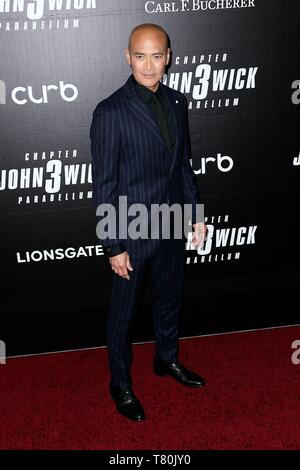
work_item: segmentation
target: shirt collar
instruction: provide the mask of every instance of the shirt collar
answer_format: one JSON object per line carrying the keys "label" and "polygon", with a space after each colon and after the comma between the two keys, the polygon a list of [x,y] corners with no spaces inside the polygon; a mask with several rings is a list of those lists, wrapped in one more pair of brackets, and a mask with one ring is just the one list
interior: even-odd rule
{"label": "shirt collar", "polygon": [[135,86],[141,98],[145,103],[149,103],[155,96],[160,99],[163,95],[161,84],[160,82],[159,84],[156,92],[151,91],[150,89],[143,85],[137,82],[135,78],[132,73],[132,79]]}

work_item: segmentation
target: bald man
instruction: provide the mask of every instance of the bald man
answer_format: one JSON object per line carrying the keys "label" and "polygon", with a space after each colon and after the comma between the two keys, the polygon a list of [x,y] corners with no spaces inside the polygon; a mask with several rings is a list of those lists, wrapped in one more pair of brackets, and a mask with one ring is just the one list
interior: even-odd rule
{"label": "bald man", "polygon": [[[128,205],[136,203],[144,204],[147,209],[154,204],[180,205],[191,204],[191,221],[194,232],[192,242],[195,246],[203,244],[206,233],[206,225],[199,219],[196,207],[201,202],[194,173],[189,163],[190,153],[187,101],[183,94],[164,85],[161,81],[170,58],[169,38],[164,29],[155,24],[147,23],[137,26],[131,31],[125,54],[132,73],[124,85],[110,96],[99,103],[95,108],[90,132],[93,176],[93,195],[96,208],[108,203],[114,207],[118,216],[120,212],[119,197],[126,196]],[[113,278],[112,294],[107,324],[107,347],[111,377],[109,387],[110,394],[115,402],[117,410],[124,416],[134,421],[145,420],[145,413],[132,388],[131,370],[132,360],[132,349],[130,339],[130,328],[140,300],[145,272],[149,270],[155,293],[153,313],[156,344],[153,371],[159,376],[169,376],[181,384],[190,387],[202,387],[205,383],[204,379],[178,362],[178,328],[183,289],[185,258],[185,236],[175,236],[174,220],[171,216],[164,224],[170,225],[170,237],[164,237],[160,230],[157,239],[146,230],[147,237],[121,237],[112,230],[109,237],[97,233],[110,264]],[[104,213],[97,210],[98,229],[104,219]]]}

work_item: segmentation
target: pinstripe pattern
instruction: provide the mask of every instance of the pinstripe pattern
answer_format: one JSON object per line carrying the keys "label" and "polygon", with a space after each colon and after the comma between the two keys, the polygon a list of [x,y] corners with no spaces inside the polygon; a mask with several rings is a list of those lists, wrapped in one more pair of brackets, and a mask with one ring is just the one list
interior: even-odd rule
{"label": "pinstripe pattern", "polygon": [[[153,203],[190,203],[194,205],[201,202],[194,173],[189,163],[190,151],[187,110],[187,102],[183,94],[162,85],[167,93],[176,120],[177,134],[176,144],[172,154],[170,154],[157,124],[147,107],[140,99],[130,76],[125,85],[97,105],[94,111],[90,132],[91,142],[93,186],[93,195],[95,207],[102,203],[112,203],[117,209],[118,195],[127,195],[128,205],[134,203],[143,203],[149,207]],[[126,385],[131,383],[130,371],[132,362],[132,355],[130,339],[130,328],[140,301],[146,270],[150,269],[150,275],[155,291],[153,311],[156,341],[156,357],[166,363],[176,361],[178,353],[178,322],[182,299],[184,276],[184,238],[180,240],[154,239],[125,239],[111,238],[100,241],[105,247],[122,241],[129,254],[133,270],[129,272],[130,280],[122,278],[113,272],[113,287],[107,325],[107,344],[112,383],[116,385]]]}
{"label": "pinstripe pattern", "polygon": [[154,322],[156,345],[155,356],[164,363],[177,361],[178,351],[178,327],[180,310],[182,303],[182,297],[184,277],[184,240],[163,240],[155,256],[148,260],[131,258],[132,269],[129,281],[119,276],[113,272],[113,287],[106,331],[108,354],[112,383],[121,386],[132,384],[130,372],[132,363],[132,350],[130,338],[130,327],[140,301],[146,272],[150,273],[150,280],[153,284],[155,295],[152,311]]}
{"label": "pinstripe pattern", "polygon": [[[190,153],[190,147],[187,116],[187,104],[185,96],[181,93],[166,86],[162,85],[167,93],[176,118],[177,138],[174,152],[170,154],[156,122],[147,107],[140,99],[130,76],[125,85],[97,105],[94,111],[90,132],[91,142],[93,190],[93,197],[95,207],[102,203],[112,203],[118,211],[118,195],[127,195],[128,204],[137,203],[142,203],[149,207],[153,203],[160,204],[164,202],[175,203],[201,203],[195,176],[189,163]],[[102,246],[108,246],[121,241],[129,253],[139,258],[147,259],[154,255],[160,244],[160,240],[154,239],[126,239],[111,238],[101,240]],[[136,216],[128,216],[128,224]],[[98,215],[97,220],[102,219]]]}

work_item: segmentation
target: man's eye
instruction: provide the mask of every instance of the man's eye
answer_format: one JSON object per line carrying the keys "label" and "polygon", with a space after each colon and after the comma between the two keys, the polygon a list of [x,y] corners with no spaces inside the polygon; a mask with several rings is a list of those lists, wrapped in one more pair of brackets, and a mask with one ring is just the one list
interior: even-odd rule
{"label": "man's eye", "polygon": [[162,56],[160,55],[155,56],[156,59],[161,59]]}

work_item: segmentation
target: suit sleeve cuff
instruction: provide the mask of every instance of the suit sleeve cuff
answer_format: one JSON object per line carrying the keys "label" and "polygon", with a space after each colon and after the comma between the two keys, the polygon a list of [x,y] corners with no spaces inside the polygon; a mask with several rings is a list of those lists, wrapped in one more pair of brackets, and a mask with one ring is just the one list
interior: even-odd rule
{"label": "suit sleeve cuff", "polygon": [[112,245],[104,247],[103,245],[102,249],[103,248],[104,255],[107,257],[110,257],[118,255],[126,251],[126,250],[123,244],[122,243],[119,243]]}
{"label": "suit sleeve cuff", "polygon": [[195,207],[195,204],[192,208],[192,218],[191,216],[192,225],[197,223],[204,222],[204,216],[203,207],[203,203],[201,203],[199,202]]}

